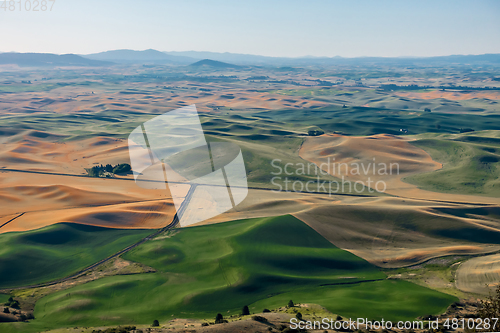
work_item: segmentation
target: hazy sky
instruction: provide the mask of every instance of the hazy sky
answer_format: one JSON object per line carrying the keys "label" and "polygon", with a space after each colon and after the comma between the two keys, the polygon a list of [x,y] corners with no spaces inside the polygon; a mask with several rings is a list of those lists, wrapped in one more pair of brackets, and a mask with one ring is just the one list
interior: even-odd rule
{"label": "hazy sky", "polygon": [[0,26],[2,33],[0,41],[0,52],[11,52],[89,53],[125,48],[139,50],[153,48],[162,51],[185,51],[190,50],[243,53],[273,56],[379,56],[426,56],[460,54],[500,53],[500,1],[442,1],[438,0],[396,1],[350,1],[316,0],[300,1],[286,0],[268,1],[150,0],[56,0],[51,11],[25,11],[35,0],[21,0],[22,12],[16,0],[16,11],[0,8]]}

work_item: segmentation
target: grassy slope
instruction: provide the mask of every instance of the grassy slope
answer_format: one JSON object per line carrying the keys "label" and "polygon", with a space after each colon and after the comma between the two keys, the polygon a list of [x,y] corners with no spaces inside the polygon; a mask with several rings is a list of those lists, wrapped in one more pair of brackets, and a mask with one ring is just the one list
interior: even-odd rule
{"label": "grassy slope", "polygon": [[392,318],[411,318],[430,313],[439,313],[456,298],[401,281],[385,281],[385,275],[374,266],[355,256],[334,246],[302,222],[291,216],[282,216],[238,221],[228,223],[183,229],[172,236],[148,242],[125,254],[125,259],[138,261],[158,269],[156,273],[108,277],[47,296],[39,301],[35,308],[36,320],[28,324],[10,324],[3,327],[7,329],[24,329],[28,331],[63,326],[84,326],[149,323],[156,319],[164,322],[174,317],[189,318],[211,318],[216,313],[238,314],[244,304],[257,311],[285,305],[288,301],[318,303],[337,313],[352,316],[362,316]]}
{"label": "grassy slope", "polygon": [[312,289],[298,290],[278,295],[268,299],[252,304],[256,312],[260,312],[264,308],[280,307],[287,303],[290,299],[304,303],[320,304],[333,313],[354,319],[360,317],[372,319],[399,320],[411,320],[420,315],[444,312],[451,302],[457,301],[455,297],[437,292],[433,290],[402,280],[382,280],[384,281],[367,282],[358,284],[338,286],[328,286]]}
{"label": "grassy slope", "polygon": [[443,168],[433,172],[411,176],[405,179],[405,181],[419,186],[424,189],[437,192],[482,195],[492,196],[496,197],[500,196],[500,168],[499,164],[500,158],[500,138],[496,137],[500,132],[496,131],[488,131],[463,135],[419,135],[419,140],[410,142],[414,145],[427,151],[433,159],[443,164]]}
{"label": "grassy slope", "polygon": [[90,265],[120,250],[150,234],[152,230],[132,230],[112,229],[68,223],[63,223],[31,231],[0,234],[0,288],[21,286],[45,282],[66,276]]}

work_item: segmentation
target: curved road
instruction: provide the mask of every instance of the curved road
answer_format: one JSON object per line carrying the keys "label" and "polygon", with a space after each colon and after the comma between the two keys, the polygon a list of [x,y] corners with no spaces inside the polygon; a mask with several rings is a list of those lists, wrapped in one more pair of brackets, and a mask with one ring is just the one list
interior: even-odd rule
{"label": "curved road", "polygon": [[18,218],[25,214],[25,212],[23,212],[13,218],[6,222],[1,225],[0,224],[0,228],[4,227],[4,226]]}

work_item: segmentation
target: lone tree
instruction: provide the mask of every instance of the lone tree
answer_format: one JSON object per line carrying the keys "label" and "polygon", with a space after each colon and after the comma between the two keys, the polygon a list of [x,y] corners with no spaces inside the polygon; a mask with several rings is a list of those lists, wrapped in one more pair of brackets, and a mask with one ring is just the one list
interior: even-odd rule
{"label": "lone tree", "polygon": [[500,286],[498,286],[495,291],[494,295],[490,295],[485,299],[487,300],[482,301],[482,306],[478,314],[480,318],[499,318],[500,314]]}
{"label": "lone tree", "polygon": [[324,134],[324,131],[320,129],[311,129],[308,131],[308,135],[311,136],[318,136]]}
{"label": "lone tree", "polygon": [[158,320],[154,320],[152,326],[154,327],[158,327],[159,325],[160,327],[159,322]]}
{"label": "lone tree", "polygon": [[216,324],[221,323],[223,323],[224,322],[223,315],[219,313],[216,315],[215,322]]}
{"label": "lone tree", "polygon": [[300,321],[304,320],[303,319],[302,315],[299,311],[296,315],[296,318]]}
{"label": "lone tree", "polygon": [[288,307],[294,307],[294,303],[291,299],[288,303]]}
{"label": "lone tree", "polygon": [[5,307],[4,306],[3,313],[10,313],[9,308]]}
{"label": "lone tree", "polygon": [[245,305],[242,310],[242,315],[250,315],[250,313],[249,309],[247,305]]}

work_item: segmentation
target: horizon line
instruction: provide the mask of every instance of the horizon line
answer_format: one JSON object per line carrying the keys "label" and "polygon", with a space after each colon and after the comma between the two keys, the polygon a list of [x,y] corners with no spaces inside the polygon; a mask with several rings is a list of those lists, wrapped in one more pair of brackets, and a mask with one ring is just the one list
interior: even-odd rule
{"label": "horizon line", "polygon": [[174,55],[169,53],[193,52],[204,53],[224,54],[237,55],[252,56],[270,58],[305,59],[303,58],[322,59],[342,58],[346,59],[367,58],[398,58],[402,59],[407,58],[420,59],[441,57],[460,56],[470,56],[493,55],[500,55],[500,53],[490,53],[468,54],[449,54],[445,55],[423,56],[415,56],[411,55],[399,56],[359,56],[347,57],[338,55],[332,56],[315,56],[311,55],[297,56],[270,56],[246,53],[239,53],[224,51],[226,52],[208,51],[197,51],[193,50],[183,51],[159,51],[159,50],[150,48],[142,50],[129,49],[123,48],[125,49],[115,49],[90,53],[64,53],[42,52],[29,52],[7,51],[0,51],[0,54],[7,53],[30,54],[43,54],[66,55],[76,55],[83,56],[96,54],[115,51],[132,51],[136,52],[155,51],[174,56],[182,56],[189,57],[184,55]]}

